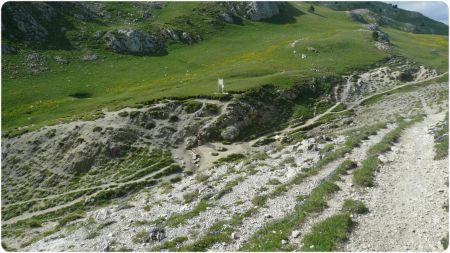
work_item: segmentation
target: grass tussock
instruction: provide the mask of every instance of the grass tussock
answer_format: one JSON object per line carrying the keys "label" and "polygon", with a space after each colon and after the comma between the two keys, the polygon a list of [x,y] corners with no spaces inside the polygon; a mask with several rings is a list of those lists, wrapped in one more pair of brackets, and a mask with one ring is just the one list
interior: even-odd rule
{"label": "grass tussock", "polygon": [[434,147],[435,153],[434,159],[437,160],[441,160],[448,156],[448,152],[449,148],[448,144],[449,140],[448,138],[449,130],[449,123],[448,112],[443,122],[437,125],[438,129],[438,131],[434,134],[436,135],[435,139],[435,143]]}
{"label": "grass tussock", "polygon": [[344,202],[342,209],[343,211],[356,214],[364,214],[368,212],[369,211],[362,201],[350,199],[346,199]]}
{"label": "grass tussock", "polygon": [[185,222],[187,220],[191,219],[207,209],[209,205],[209,203],[205,200],[201,200],[191,211],[183,213],[178,213],[173,215],[167,219],[166,224],[167,226],[174,227]]}
{"label": "grass tussock", "polygon": [[335,251],[338,244],[344,242],[347,238],[350,230],[352,226],[352,221],[348,212],[344,212],[330,217],[319,223],[315,225],[312,229],[311,233],[305,236],[302,241],[303,245],[300,251],[312,251],[316,252],[331,251]]}

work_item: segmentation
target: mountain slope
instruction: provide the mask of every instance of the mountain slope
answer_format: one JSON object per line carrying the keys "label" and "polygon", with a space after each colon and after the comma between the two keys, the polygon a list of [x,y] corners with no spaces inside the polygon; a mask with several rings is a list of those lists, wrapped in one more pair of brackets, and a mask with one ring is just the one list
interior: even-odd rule
{"label": "mountain slope", "polygon": [[427,34],[448,35],[448,26],[444,24],[431,19],[417,12],[404,10],[399,8],[395,5],[379,2],[320,2],[321,5],[340,11],[349,11],[350,15],[357,21],[365,23],[370,23],[375,22],[382,26],[390,27],[409,32]]}
{"label": "mountain slope", "polygon": [[[272,83],[279,86],[289,86],[307,78],[348,73],[354,69],[363,68],[394,53],[412,57],[416,61],[440,69],[445,69],[446,62],[437,62],[421,52],[430,50],[439,55],[447,55],[446,37],[420,37],[426,41],[435,38],[441,40],[442,44],[405,44],[392,40],[393,47],[399,50],[391,52],[377,50],[373,45],[371,34],[359,31],[360,25],[349,18],[345,13],[318,6],[313,14],[308,11],[310,3],[287,3],[281,10],[282,14],[267,20],[255,22],[236,15],[223,6],[194,2],[190,3],[170,3],[157,7],[148,7],[147,19],[134,17],[144,17],[138,10],[147,3],[104,3],[103,11],[119,14],[109,15],[97,10],[92,14],[80,16],[82,12],[75,8],[74,14],[63,16],[74,28],[65,32],[65,37],[70,44],[71,50],[61,50],[57,47],[32,51],[23,41],[16,42],[7,38],[6,43],[18,48],[18,53],[4,55],[2,68],[3,116],[2,126],[4,130],[31,125],[35,127],[57,122],[62,119],[67,120],[96,117],[105,106],[110,110],[163,97],[179,97],[203,95],[215,96],[217,78],[225,77],[226,91],[240,91],[267,83]],[[159,32],[162,27],[189,33],[194,37],[197,32],[203,40],[192,44],[167,38],[160,38],[165,44],[168,54],[161,56],[137,56],[118,54],[105,47],[103,39],[95,39],[97,32],[121,29],[139,29],[146,33]],[[218,14],[229,13],[234,23],[216,22]],[[414,41],[417,36],[409,33],[398,32],[400,39],[407,35]],[[155,33],[154,37],[159,38],[162,34]],[[82,9],[87,12],[94,7]],[[302,54],[306,55],[307,59],[302,59]],[[79,17],[86,20],[80,22]]]}

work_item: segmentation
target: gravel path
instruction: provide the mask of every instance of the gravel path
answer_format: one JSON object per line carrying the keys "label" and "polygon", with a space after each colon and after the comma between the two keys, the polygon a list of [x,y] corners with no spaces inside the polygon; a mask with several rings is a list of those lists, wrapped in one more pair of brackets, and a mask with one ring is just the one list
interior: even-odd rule
{"label": "gravel path", "polygon": [[398,144],[393,147],[393,151],[385,155],[386,162],[380,169],[376,176],[376,187],[368,189],[364,199],[370,212],[368,215],[356,217],[357,225],[343,249],[345,251],[403,251],[407,250],[426,251],[438,251],[443,250],[440,240],[448,234],[448,212],[442,207],[448,198],[448,159],[437,161],[433,160],[434,155],[433,146],[433,136],[427,131],[444,118],[444,113],[428,115],[423,122],[418,123],[406,130],[400,139]]}
{"label": "gravel path", "polygon": [[344,158],[338,159],[325,166],[318,174],[309,178],[303,183],[293,187],[284,195],[269,200],[266,207],[261,209],[258,213],[249,218],[244,220],[242,224],[236,231],[239,236],[240,237],[228,245],[220,244],[216,244],[210,249],[214,251],[238,251],[241,246],[257,231],[273,220],[281,218],[292,212],[295,208],[296,198],[300,195],[309,195],[314,188],[318,186],[321,182],[331,174],[344,159],[350,159],[356,161],[360,161],[365,158],[365,154],[370,146],[380,141],[383,136],[393,127],[389,125],[389,128],[379,130],[376,135],[370,136],[368,140],[363,142],[358,148],[353,149],[351,153]]}

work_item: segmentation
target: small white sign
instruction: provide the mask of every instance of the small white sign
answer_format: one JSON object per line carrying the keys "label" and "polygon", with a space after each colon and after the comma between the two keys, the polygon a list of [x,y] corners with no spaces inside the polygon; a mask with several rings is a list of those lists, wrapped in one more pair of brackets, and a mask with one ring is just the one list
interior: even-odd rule
{"label": "small white sign", "polygon": [[219,93],[223,93],[224,91],[224,79],[222,78],[218,78],[218,91]]}

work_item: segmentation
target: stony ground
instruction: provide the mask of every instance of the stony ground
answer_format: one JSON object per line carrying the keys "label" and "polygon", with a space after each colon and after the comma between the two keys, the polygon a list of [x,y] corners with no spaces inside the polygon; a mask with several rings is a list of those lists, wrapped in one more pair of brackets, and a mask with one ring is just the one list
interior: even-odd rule
{"label": "stony ground", "polygon": [[[396,126],[396,116],[411,117],[419,113],[426,114],[424,120],[407,128],[388,152],[379,154],[380,165],[375,173],[375,185],[371,187],[360,187],[353,184],[353,169],[336,183],[340,190],[326,197],[326,207],[321,211],[308,214],[302,223],[292,228],[292,233],[282,241],[280,246],[292,249],[300,249],[306,236],[312,233],[314,226],[341,211],[344,200],[351,199],[363,201],[370,213],[362,215],[351,214],[354,226],[343,241],[337,243],[334,250],[353,251],[399,251],[406,250],[435,251],[444,249],[440,241],[448,235],[448,158],[434,161],[434,138],[430,129],[443,120],[448,109],[448,82],[436,82],[417,88],[385,95],[379,100],[364,105],[355,103],[361,99],[363,91],[356,89],[357,81],[350,87],[344,87],[343,103],[353,106],[352,114],[341,114],[337,117],[308,131],[302,131],[304,138],[284,145],[280,140],[303,128],[316,124],[322,117],[337,114],[332,111],[337,105],[302,125],[290,127],[277,133],[277,141],[258,147],[253,147],[255,141],[231,143],[210,143],[199,146],[189,153],[178,147],[173,148],[174,159],[184,160],[186,165],[199,167],[189,172],[184,172],[181,177],[170,177],[154,186],[149,186],[105,206],[85,212],[83,217],[70,222],[57,231],[22,248],[18,242],[8,244],[25,251],[106,251],[121,250],[148,251],[163,246],[171,250],[177,250],[220,233],[212,229],[217,223],[240,220],[232,225],[232,233],[226,235],[226,239],[217,240],[205,246],[202,250],[221,251],[238,251],[259,232],[264,231],[267,226],[293,213],[299,204],[299,196],[307,196],[329,179],[344,160],[348,159],[360,166],[368,150],[383,139]],[[308,171],[334,152],[345,145],[355,131],[379,122],[388,123],[386,128],[379,128],[343,156],[334,158],[314,174],[309,175],[299,183],[290,183],[299,175]],[[48,222],[32,230],[18,241],[23,242],[40,232],[57,227],[56,223]],[[380,92],[391,88],[395,84],[377,85],[388,77],[382,76],[372,84],[373,91]],[[360,80],[369,80],[374,74],[378,76],[384,72],[390,75],[395,72],[382,68],[362,75]],[[435,74],[421,68],[416,78],[426,79]],[[242,154],[234,161],[215,162],[220,158],[227,158],[231,154]],[[104,118],[106,128],[107,120],[124,121],[115,114]],[[194,122],[195,115],[185,115],[187,121]],[[176,131],[182,131],[182,127],[177,122]],[[156,137],[153,141],[163,141],[163,137]],[[197,156],[201,157],[198,163],[193,161]],[[157,136],[157,131],[152,130],[152,136]],[[286,191],[277,191],[285,185]],[[203,103],[212,101],[197,100]]]}

